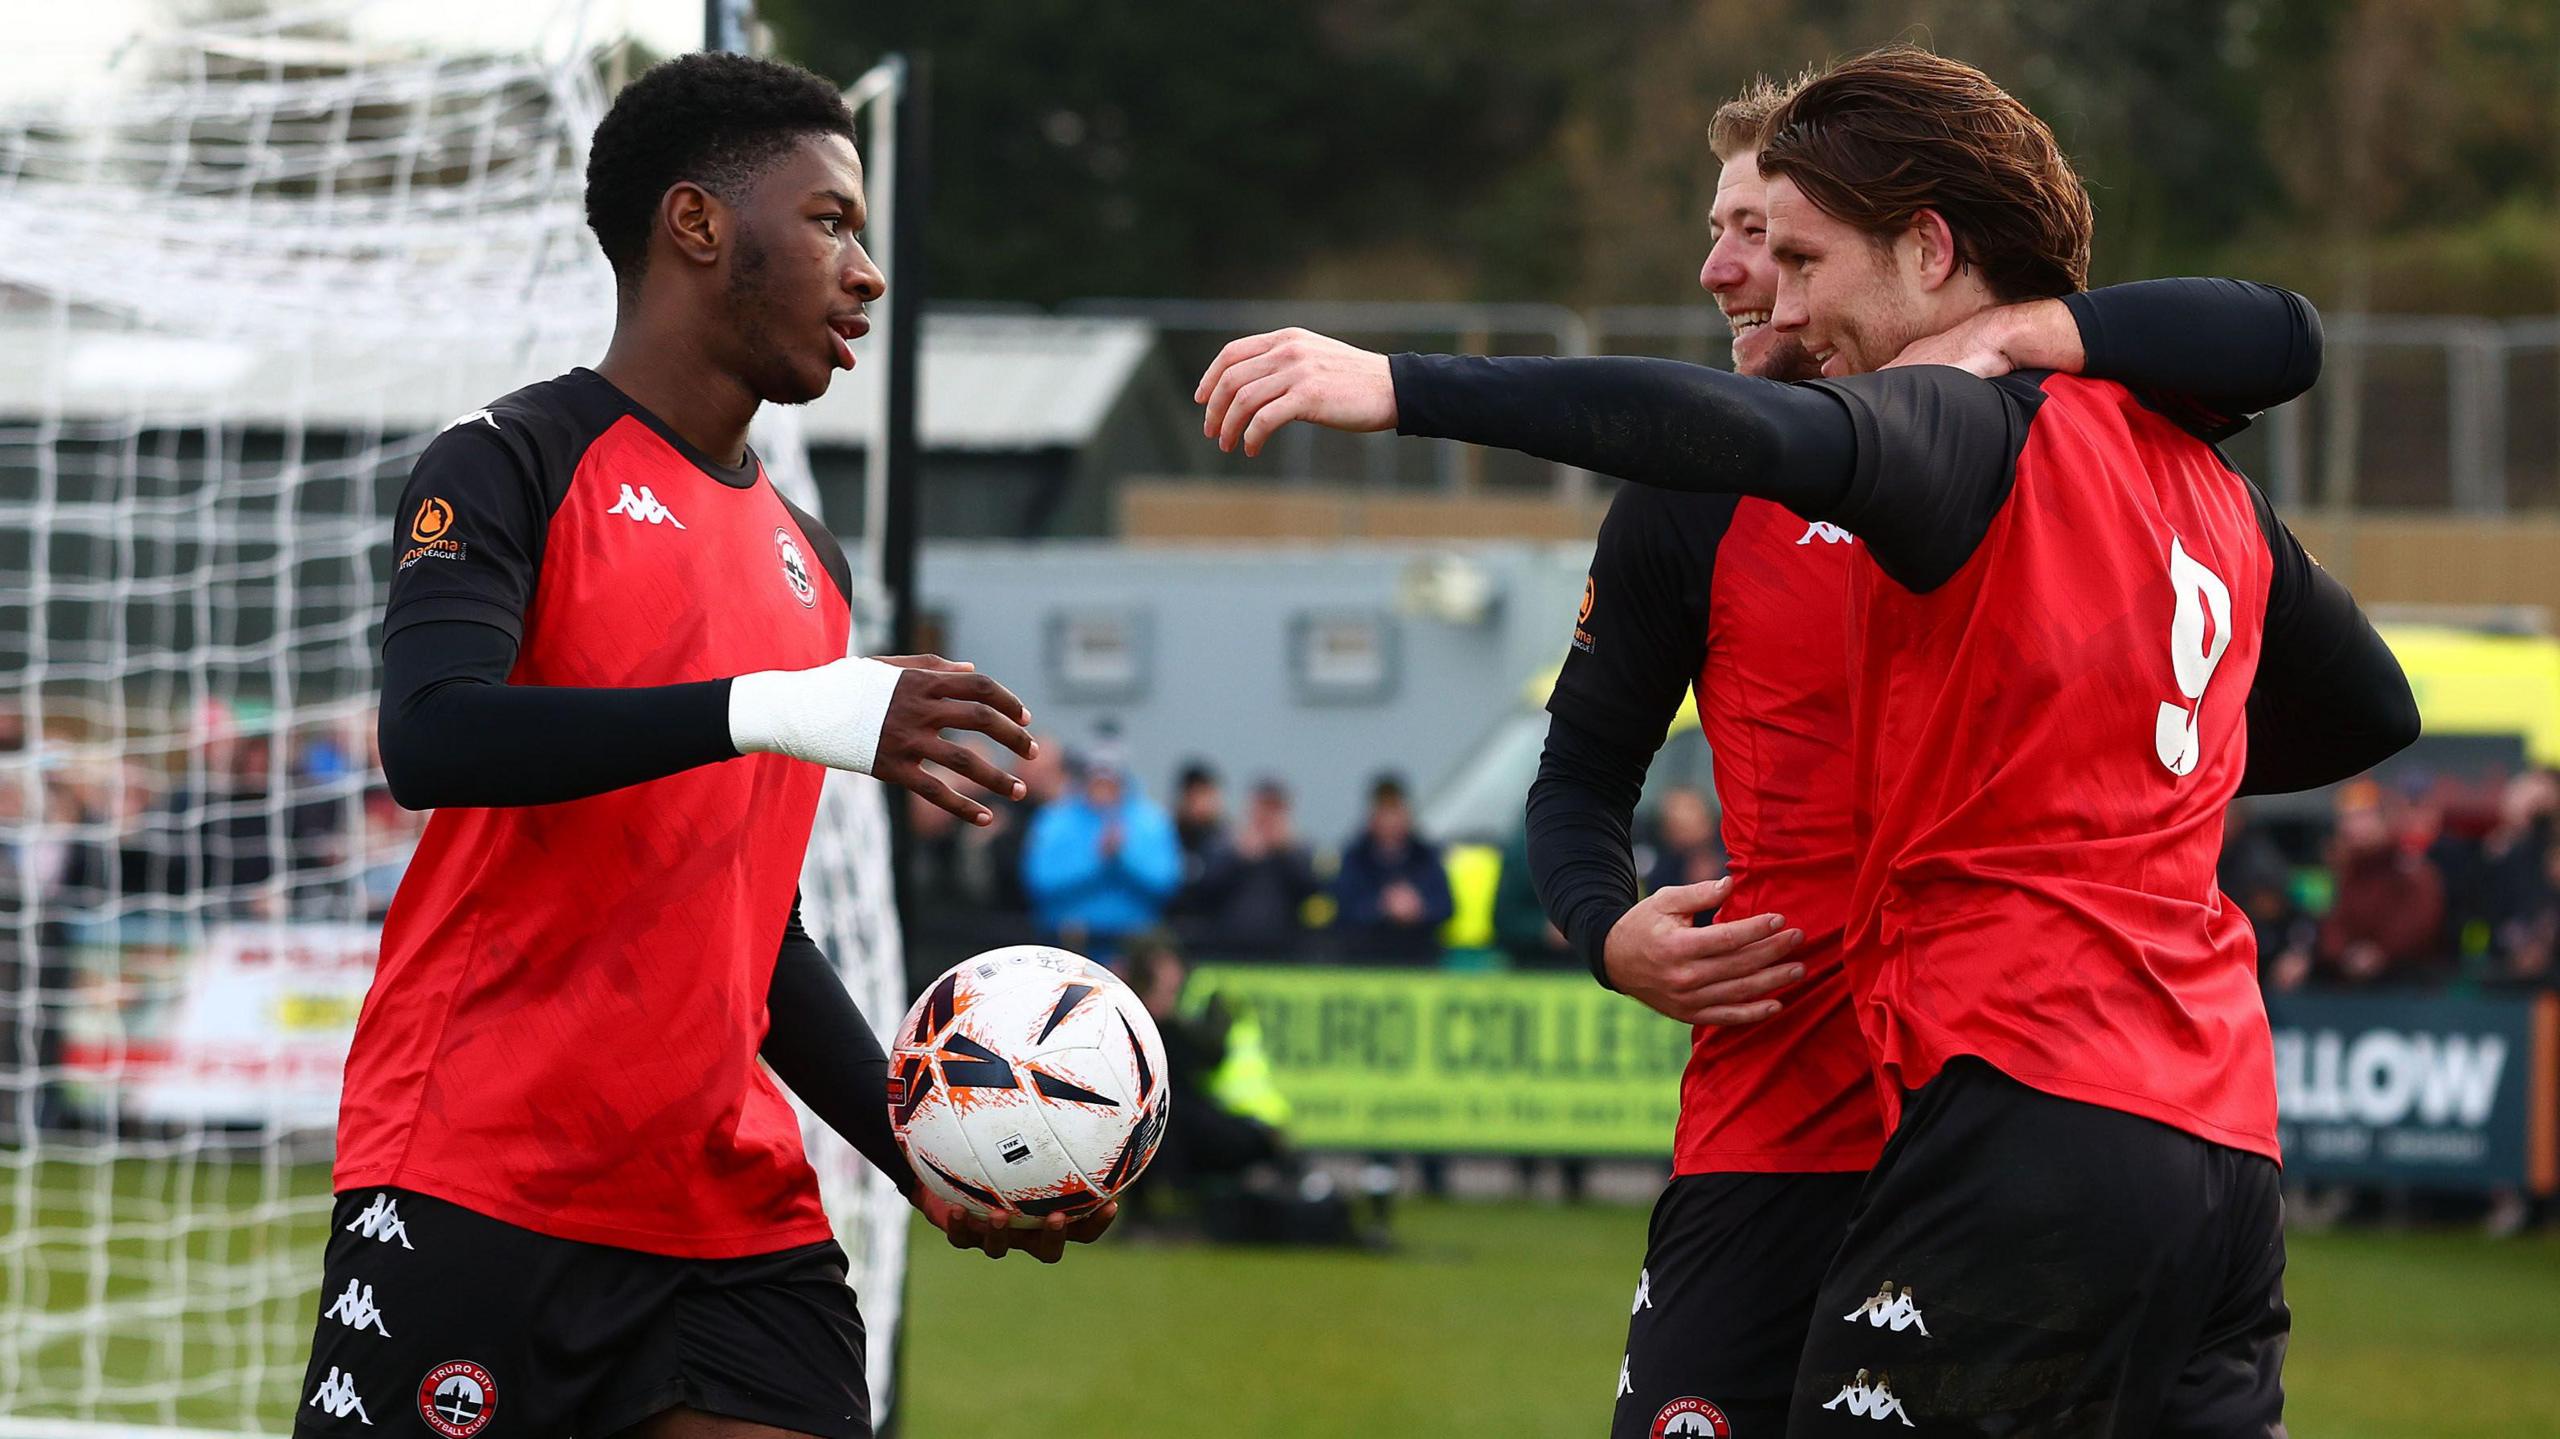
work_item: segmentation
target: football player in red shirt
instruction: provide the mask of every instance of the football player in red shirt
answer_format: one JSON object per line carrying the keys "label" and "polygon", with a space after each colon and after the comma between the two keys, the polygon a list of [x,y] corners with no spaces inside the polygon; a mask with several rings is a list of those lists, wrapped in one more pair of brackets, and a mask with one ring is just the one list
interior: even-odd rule
{"label": "football player in red shirt", "polygon": [[2179,400],[2059,371],[2011,372],[2010,338],[2071,318],[2090,352],[2122,342],[2082,296],[2090,226],[2087,198],[2043,124],[1970,67],[1899,47],[1837,66],[1780,106],[1761,141],[1771,248],[1783,271],[1772,322],[1844,377],[1895,358],[1958,360],[1794,387],[1659,361],[1387,360],[1292,331],[1231,345],[1202,384],[1213,432],[1252,451],[1289,419],[1497,443],[1669,489],[1751,495],[1860,538],[1849,598],[1850,791],[1856,852],[1842,963],[1892,1134],[1819,1291],[1788,1415],[1789,1433],[1862,1432],[1879,1421],[1979,1434],[2280,1433],[2284,1306],[2271,1051],[2246,921],[2213,885],[2222,812],[2234,794],[2309,787],[2365,769],[2416,736],[2407,681],[2345,591],[2310,562],[2255,488],[2209,445],[2264,364],[2235,365],[2227,397],[2208,379]]}
{"label": "football player in red shirt", "polygon": [[453,422],[419,458],[398,510],[384,643],[383,767],[400,803],[435,811],[385,922],[382,956],[347,1062],[323,1300],[296,1433],[402,1432],[681,1436],[871,1434],[863,1331],[784,1084],[962,1245],[1057,1258],[1062,1240],[1098,1235],[1109,1209],[1021,1234],[965,1219],[919,1186],[890,1135],[880,1042],[800,923],[796,889],[827,767],[888,779],[978,824],[992,815],[928,765],[1013,797],[1020,785],[945,732],[977,731],[1029,756],[1028,712],[995,681],[934,657],[849,658],[852,576],[834,536],[775,489],[746,440],[758,405],[811,401],[846,367],[884,280],[856,239],[866,215],[852,119],[834,86],[807,70],[739,56],[700,53],[656,67],[623,90],[596,131],[587,174],[587,216],[618,281],[616,331],[601,364],[522,388]]}

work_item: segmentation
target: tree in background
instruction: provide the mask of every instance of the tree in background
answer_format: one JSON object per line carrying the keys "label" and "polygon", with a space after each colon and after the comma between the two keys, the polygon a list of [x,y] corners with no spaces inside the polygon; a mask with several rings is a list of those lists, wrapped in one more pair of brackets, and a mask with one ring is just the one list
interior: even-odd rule
{"label": "tree in background", "polygon": [[1276,0],[1250,7],[1149,0],[1010,0],[1004,4],[848,8],[821,0],[762,0],[790,55],[842,79],[901,48],[935,57],[936,286],[948,295],[1043,302],[1088,295],[1320,295],[1365,298],[1466,297],[1599,304],[1683,299],[1705,244],[1703,213],[1716,168],[1704,142],[1707,117],[1740,83],[1905,38],[1978,63],[2046,115],[2089,178],[2100,218],[2099,278],[2218,269],[2291,283],[2338,307],[2541,313],[2560,303],[2560,8],[2545,0],[1619,0]]}

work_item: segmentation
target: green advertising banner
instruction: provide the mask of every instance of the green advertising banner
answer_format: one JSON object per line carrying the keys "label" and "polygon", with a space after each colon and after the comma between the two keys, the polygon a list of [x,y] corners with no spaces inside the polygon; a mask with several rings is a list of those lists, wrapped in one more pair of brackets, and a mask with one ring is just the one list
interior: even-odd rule
{"label": "green advertising banner", "polygon": [[1687,1028],[1573,973],[1494,973],[1210,964],[1195,969],[1185,995],[1186,1009],[1204,1004],[1212,993],[1256,1022],[1278,1087],[1293,1109],[1289,1133],[1303,1147],[1331,1149],[1656,1157],[1669,1156],[1690,1038]]}

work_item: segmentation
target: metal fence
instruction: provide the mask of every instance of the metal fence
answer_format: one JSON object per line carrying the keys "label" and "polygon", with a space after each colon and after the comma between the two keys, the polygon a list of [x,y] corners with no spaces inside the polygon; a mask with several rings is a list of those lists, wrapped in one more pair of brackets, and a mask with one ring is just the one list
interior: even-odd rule
{"label": "metal fence", "polygon": [[[2560,507],[2560,315],[2507,321],[2465,316],[2327,316],[2324,376],[2312,394],[2269,413],[2227,449],[2283,505],[2456,512],[2475,515]],[[1721,365],[1729,361],[1725,323],[1712,305],[1614,307],[1582,311],[1558,305],[1404,302],[1088,300],[1066,306],[1072,313],[1124,315],[1154,324],[1181,393],[1163,401],[1175,413],[1189,400],[1187,386],[1228,339],[1293,324],[1379,349],[1522,354],[1650,354]],[[1522,494],[1546,486],[1562,501],[1588,496],[1592,479],[1578,470],[1452,443],[1335,434],[1292,425],[1260,462],[1212,456],[1197,467],[1205,472],[1417,492]]]}

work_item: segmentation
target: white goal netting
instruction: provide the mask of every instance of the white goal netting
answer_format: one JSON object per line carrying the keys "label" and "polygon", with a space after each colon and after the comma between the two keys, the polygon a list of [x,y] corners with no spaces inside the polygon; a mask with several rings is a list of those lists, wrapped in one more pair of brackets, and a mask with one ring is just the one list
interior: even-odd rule
{"label": "white goal netting", "polygon": [[[0,90],[0,450],[0,1434],[183,1429],[280,1435],[291,1422],[315,1315],[338,1067],[372,963],[379,919],[421,825],[388,801],[372,753],[376,629],[388,567],[388,508],[423,444],[455,414],[601,354],[611,315],[610,278],[582,222],[584,148],[613,83],[644,60],[576,3],[500,42],[478,32],[422,33],[408,0],[132,0],[136,25],[95,72]],[[805,916],[876,1023],[893,1024],[905,1005],[881,793],[841,776],[829,786],[805,878]],[[821,1132],[811,1142],[872,1332],[875,1403],[885,1411],[903,1260],[906,1208],[847,1148]],[[815,503],[796,430],[784,414],[757,435],[775,477]],[[828,515],[861,565],[861,515]]]}

